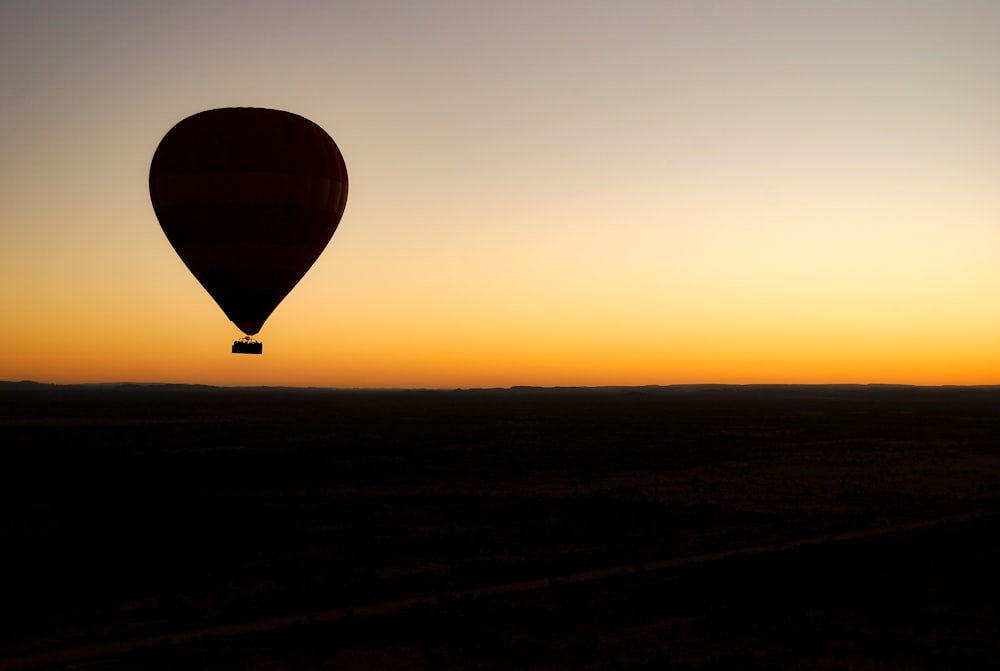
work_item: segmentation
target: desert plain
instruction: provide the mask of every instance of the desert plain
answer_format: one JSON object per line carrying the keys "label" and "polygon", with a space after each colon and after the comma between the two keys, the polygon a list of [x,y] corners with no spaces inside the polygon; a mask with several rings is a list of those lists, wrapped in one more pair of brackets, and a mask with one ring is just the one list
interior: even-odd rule
{"label": "desert plain", "polygon": [[241,388],[141,384],[63,385],[0,383],[0,669],[578,669],[988,669],[1000,658],[1000,578],[1000,387],[709,385],[651,387],[376,390]]}

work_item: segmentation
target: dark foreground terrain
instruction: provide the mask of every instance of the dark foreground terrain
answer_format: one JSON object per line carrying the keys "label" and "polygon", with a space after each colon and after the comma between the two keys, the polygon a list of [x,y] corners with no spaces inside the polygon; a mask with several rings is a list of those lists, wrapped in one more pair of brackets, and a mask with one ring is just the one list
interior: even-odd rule
{"label": "dark foreground terrain", "polygon": [[0,668],[199,669],[988,669],[1000,660],[1000,388],[814,387],[691,387],[551,390],[357,391],[140,386],[61,387],[7,383],[0,393]]}

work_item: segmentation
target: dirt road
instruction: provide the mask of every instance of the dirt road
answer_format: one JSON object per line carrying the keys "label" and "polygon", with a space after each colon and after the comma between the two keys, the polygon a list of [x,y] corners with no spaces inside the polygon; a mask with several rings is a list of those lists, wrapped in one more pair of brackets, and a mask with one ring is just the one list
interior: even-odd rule
{"label": "dirt road", "polygon": [[[401,612],[418,603],[436,603],[439,598],[436,594],[311,613],[305,613],[181,631],[146,637],[115,641],[89,646],[43,652],[0,660],[0,671],[78,664],[97,665],[100,660],[126,654],[141,648],[156,648],[168,641],[172,644],[186,643],[198,638],[231,637],[281,629],[308,622],[334,621],[350,617],[371,617]],[[450,593],[449,599],[484,594],[506,594],[547,588],[555,584],[568,584],[598,580],[637,571],[656,571],[722,560],[733,557],[781,552],[803,547],[867,539],[896,533],[991,516],[996,513],[977,512],[915,521],[896,525],[847,531],[799,539],[777,544],[765,544],[643,563],[614,566],[555,577],[550,577],[471,588]]]}

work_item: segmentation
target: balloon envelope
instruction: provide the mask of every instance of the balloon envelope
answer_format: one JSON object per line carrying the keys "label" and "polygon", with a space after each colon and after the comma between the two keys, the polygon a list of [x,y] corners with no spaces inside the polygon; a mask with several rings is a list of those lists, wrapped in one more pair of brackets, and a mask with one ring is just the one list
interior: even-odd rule
{"label": "balloon envelope", "polygon": [[229,108],[204,111],[180,121],[163,137],[152,158],[148,182],[153,208],[167,239],[192,273],[241,331],[250,336],[259,332],[266,319],[315,262],[335,232],[347,203],[348,181],[345,163],[336,144],[322,128],[307,119],[289,112],[254,108]]}

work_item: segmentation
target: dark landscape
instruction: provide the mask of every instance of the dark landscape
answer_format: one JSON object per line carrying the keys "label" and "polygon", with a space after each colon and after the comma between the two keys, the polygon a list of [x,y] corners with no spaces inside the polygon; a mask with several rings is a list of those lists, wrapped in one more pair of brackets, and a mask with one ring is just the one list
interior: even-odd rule
{"label": "dark landscape", "polygon": [[0,669],[594,669],[991,669],[1000,657],[1000,523],[1000,387],[708,386],[421,391],[242,388],[128,384],[63,386],[0,382],[0,619]]}

